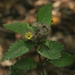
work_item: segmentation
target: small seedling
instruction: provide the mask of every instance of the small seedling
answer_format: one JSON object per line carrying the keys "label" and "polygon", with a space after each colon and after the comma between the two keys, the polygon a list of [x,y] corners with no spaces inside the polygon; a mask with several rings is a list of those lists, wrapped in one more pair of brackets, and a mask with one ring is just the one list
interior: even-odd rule
{"label": "small seedling", "polygon": [[[47,60],[47,62],[51,63],[56,66],[61,67],[67,66],[73,63],[74,61],[73,55],[72,57],[71,55],[67,53],[62,51],[63,49],[64,51],[64,47],[61,43],[54,41],[48,40],[46,39],[48,34],[49,34],[50,30],[51,30],[50,26],[52,21],[52,5],[51,3],[46,5],[45,5],[40,8],[37,14],[37,21],[31,25],[27,23],[23,23],[19,22],[10,24],[4,24],[4,27],[11,30],[12,31],[16,32],[22,35],[22,39],[18,41],[17,41],[11,46],[10,47],[6,53],[5,54],[2,60],[3,61],[10,59],[12,59],[20,56],[26,53],[32,49],[34,47],[36,52],[37,52],[40,62],[41,65],[40,66],[41,68],[43,65],[43,63],[41,64],[42,60],[40,56],[42,55],[42,56],[46,58],[46,60],[45,59],[44,64]],[[22,58],[16,62],[12,67],[11,65],[11,75],[26,75],[22,72],[25,70],[30,70],[37,67],[38,66],[38,62],[37,62],[34,60],[30,58],[24,57],[26,58]],[[42,67],[42,70],[41,70],[43,74],[44,75],[45,75]]]}

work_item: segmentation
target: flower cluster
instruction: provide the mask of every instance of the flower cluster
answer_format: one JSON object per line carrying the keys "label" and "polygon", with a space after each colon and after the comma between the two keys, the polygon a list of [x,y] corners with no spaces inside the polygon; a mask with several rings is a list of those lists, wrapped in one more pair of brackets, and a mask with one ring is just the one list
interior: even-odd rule
{"label": "flower cluster", "polygon": [[27,30],[24,35],[24,39],[26,40],[30,40],[37,43],[40,42],[44,42],[44,41],[47,37],[47,35],[49,32],[50,27],[45,24],[35,23],[33,23],[30,27],[34,30]]}

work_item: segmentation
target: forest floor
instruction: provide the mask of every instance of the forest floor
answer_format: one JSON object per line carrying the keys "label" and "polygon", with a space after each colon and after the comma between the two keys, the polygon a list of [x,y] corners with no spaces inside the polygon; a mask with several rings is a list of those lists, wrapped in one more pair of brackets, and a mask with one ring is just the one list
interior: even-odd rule
{"label": "forest floor", "polygon": [[[11,44],[18,40],[22,37],[20,34],[10,31],[4,28],[3,25],[3,24],[7,23],[6,24],[10,23],[19,22],[25,23],[27,22],[31,24],[33,23],[31,22],[36,22],[36,19],[37,13],[41,6],[42,6],[49,3],[53,3],[52,8],[53,6],[52,11],[52,19],[53,21],[51,25],[51,32],[47,39],[61,42],[65,47],[65,51],[73,55],[74,57],[75,55],[75,20],[74,22],[75,18],[75,0],[0,0],[0,61],[3,57],[4,53],[7,51]],[[74,75],[75,73],[75,63],[72,64],[72,65],[64,67],[65,68],[59,68],[55,66],[54,66],[51,64],[46,63],[45,66],[44,70],[45,69],[47,74],[45,75]],[[7,60],[3,62],[0,62],[0,70],[0,75],[10,75],[10,71],[9,70],[10,66],[16,62],[16,59],[11,59],[13,60]],[[40,71],[38,70],[37,72],[36,68],[34,71],[29,71],[27,75],[37,75],[36,73]],[[34,53],[31,53],[31,55],[29,54],[28,56],[32,56],[34,60],[38,61],[37,55],[33,56],[32,54]],[[20,58],[19,56],[18,58]],[[50,68],[49,66],[50,64]],[[37,74],[39,75],[39,73]]]}

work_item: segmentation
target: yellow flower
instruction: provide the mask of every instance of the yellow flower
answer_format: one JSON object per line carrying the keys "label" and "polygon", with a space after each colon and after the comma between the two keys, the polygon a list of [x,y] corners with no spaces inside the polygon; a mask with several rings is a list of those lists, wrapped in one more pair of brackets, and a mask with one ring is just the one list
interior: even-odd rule
{"label": "yellow flower", "polygon": [[25,35],[26,40],[27,39],[31,39],[33,36],[34,35],[30,32],[27,32]]}

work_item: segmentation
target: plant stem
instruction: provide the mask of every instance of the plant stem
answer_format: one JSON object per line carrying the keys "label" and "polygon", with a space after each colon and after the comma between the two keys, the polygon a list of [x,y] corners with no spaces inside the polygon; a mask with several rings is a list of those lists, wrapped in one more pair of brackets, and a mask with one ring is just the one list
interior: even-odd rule
{"label": "plant stem", "polygon": [[41,64],[42,62],[40,61],[42,61],[39,53],[38,52],[39,60],[41,65],[40,65],[42,70],[42,74],[44,75],[43,64]]}
{"label": "plant stem", "polygon": [[44,75],[44,71],[42,66],[42,74]]}
{"label": "plant stem", "polygon": [[40,54],[38,54],[40,63],[41,63],[41,59]]}

